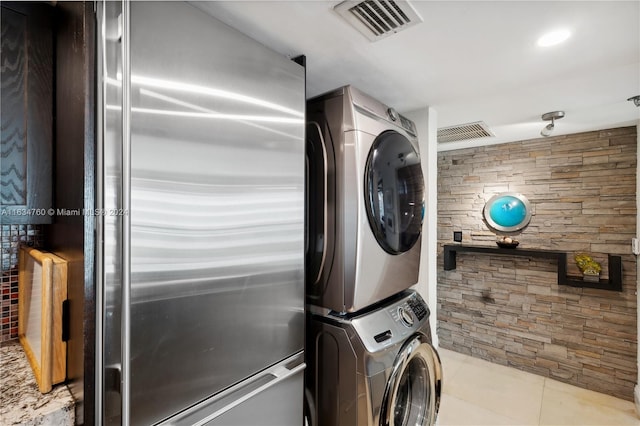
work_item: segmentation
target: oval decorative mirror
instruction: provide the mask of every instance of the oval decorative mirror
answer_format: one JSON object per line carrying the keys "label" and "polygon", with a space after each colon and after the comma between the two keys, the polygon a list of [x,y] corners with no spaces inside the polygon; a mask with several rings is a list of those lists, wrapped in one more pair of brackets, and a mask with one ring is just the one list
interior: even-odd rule
{"label": "oval decorative mirror", "polygon": [[486,203],[483,210],[483,215],[485,220],[489,227],[496,231],[503,233],[511,233],[520,231],[527,227],[531,219],[532,214],[528,199],[524,195],[516,193],[503,193],[492,196]]}

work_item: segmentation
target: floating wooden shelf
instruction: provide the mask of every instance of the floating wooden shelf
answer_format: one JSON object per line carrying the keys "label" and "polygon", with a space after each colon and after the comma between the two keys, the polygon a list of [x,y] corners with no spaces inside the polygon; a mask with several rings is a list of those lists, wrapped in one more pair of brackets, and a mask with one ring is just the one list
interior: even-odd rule
{"label": "floating wooden shelf", "polygon": [[584,287],[615,291],[622,291],[622,264],[620,256],[608,255],[608,261],[609,279],[601,279],[597,282],[585,281],[579,276],[573,276],[567,275],[567,253],[561,251],[537,249],[502,248],[489,246],[459,245],[454,244],[444,245],[444,270],[456,270],[456,257],[457,253],[473,253],[493,255],[514,256],[536,258],[554,259],[557,260],[557,267],[558,285],[565,285],[575,287]]}

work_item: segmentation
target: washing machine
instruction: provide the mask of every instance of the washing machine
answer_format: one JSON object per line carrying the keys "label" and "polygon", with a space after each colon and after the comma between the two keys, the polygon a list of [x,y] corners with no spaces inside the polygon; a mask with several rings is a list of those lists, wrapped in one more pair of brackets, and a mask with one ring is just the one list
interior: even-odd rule
{"label": "washing machine", "polygon": [[439,356],[431,344],[428,307],[415,291],[405,291],[387,300],[371,306],[355,315],[337,316],[333,313],[308,312],[307,331],[307,367],[306,371],[307,423],[311,426],[416,426],[434,425],[439,407],[442,384],[442,371]]}
{"label": "washing machine", "polygon": [[326,308],[342,313],[353,313],[417,284],[420,259],[421,233],[424,211],[424,183],[415,124],[389,107],[351,86],[347,86],[307,101],[307,215],[308,235],[307,260],[307,304]]}

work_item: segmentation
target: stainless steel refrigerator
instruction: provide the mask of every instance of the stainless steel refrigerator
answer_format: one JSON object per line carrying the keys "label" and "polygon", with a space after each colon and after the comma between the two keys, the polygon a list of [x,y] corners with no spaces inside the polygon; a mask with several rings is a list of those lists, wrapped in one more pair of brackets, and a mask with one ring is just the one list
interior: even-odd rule
{"label": "stainless steel refrigerator", "polygon": [[97,181],[97,275],[96,418],[108,424],[302,425],[303,388],[304,278],[304,67],[212,18],[190,2],[97,2],[98,136]]}

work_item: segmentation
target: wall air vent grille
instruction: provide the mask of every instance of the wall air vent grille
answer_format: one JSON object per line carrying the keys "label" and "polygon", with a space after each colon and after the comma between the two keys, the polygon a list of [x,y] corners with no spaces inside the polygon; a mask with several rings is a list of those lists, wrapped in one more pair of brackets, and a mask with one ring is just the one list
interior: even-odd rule
{"label": "wall air vent grille", "polygon": [[459,141],[480,138],[491,137],[495,136],[487,127],[486,123],[479,121],[477,122],[469,123],[447,127],[439,128],[437,134],[437,139],[439,143]]}
{"label": "wall air vent grille", "polygon": [[405,0],[378,0],[352,1],[348,0],[341,3],[335,6],[334,10],[350,23],[356,29],[372,41],[376,41],[403,30],[423,21],[410,3]]}

